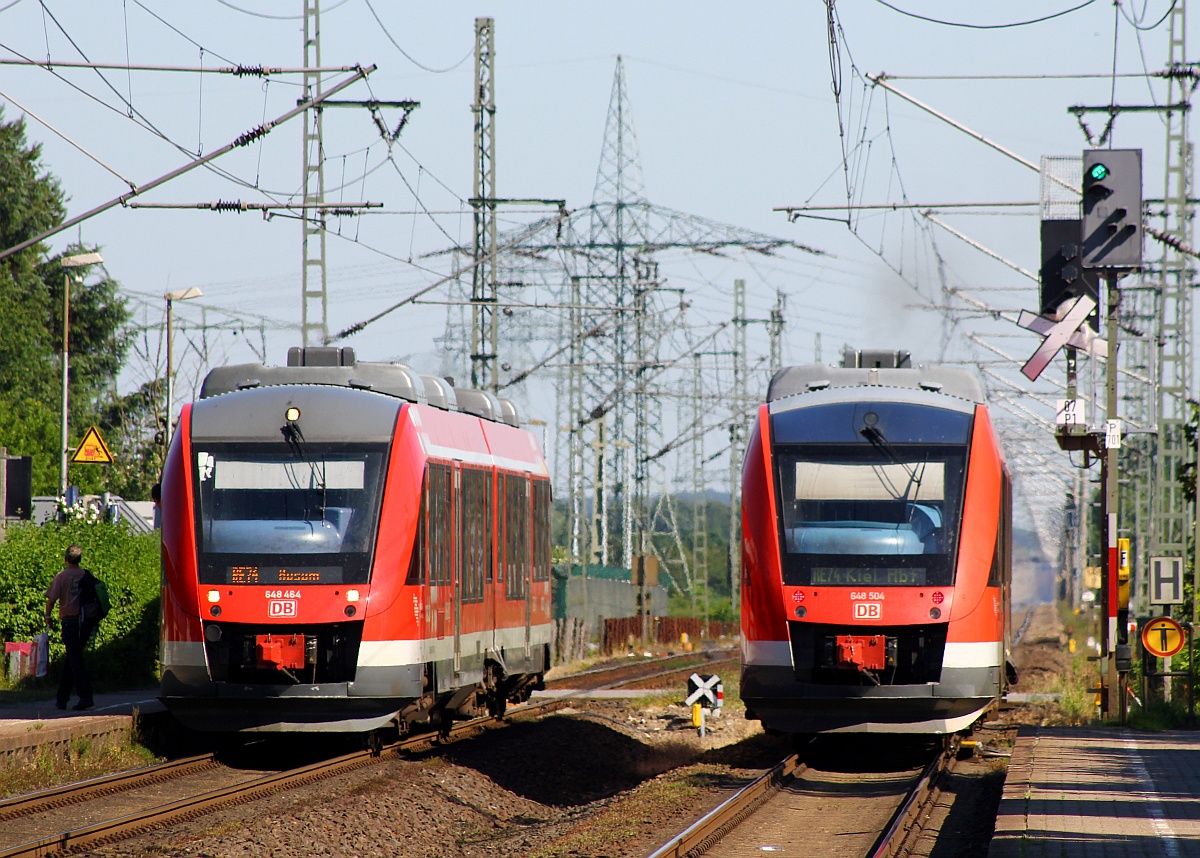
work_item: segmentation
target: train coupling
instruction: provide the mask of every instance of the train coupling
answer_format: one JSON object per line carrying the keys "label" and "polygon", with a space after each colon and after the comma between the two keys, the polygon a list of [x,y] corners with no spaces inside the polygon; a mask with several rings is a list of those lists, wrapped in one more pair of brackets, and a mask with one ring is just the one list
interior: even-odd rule
{"label": "train coupling", "polygon": [[896,643],[894,639],[889,640],[885,635],[836,635],[832,641],[833,661],[838,668],[860,671],[883,670],[890,665],[894,665],[896,657]]}
{"label": "train coupling", "polygon": [[276,635],[268,634],[255,635],[255,648],[256,666],[261,669],[274,669],[286,672],[304,668],[308,659],[308,655],[310,648],[315,658],[316,637],[312,637],[309,647],[304,634]]}

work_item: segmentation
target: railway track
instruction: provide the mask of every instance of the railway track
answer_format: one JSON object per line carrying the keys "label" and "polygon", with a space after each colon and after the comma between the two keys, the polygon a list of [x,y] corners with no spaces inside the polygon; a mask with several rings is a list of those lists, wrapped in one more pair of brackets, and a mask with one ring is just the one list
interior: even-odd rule
{"label": "railway track", "polygon": [[[627,664],[619,664],[583,671],[545,681],[546,688],[552,690],[564,688],[583,689],[624,687],[634,683],[658,680],[673,675],[740,661],[738,655],[733,650],[717,649],[645,659],[632,660]],[[656,669],[647,671],[647,667]]]}
{"label": "railway track", "polygon": [[[388,759],[425,750],[441,742],[463,739],[504,724],[487,717],[456,723],[448,732],[416,734],[384,746],[373,733],[367,749],[283,771],[248,771],[223,765],[213,753],[195,756],[40,791],[0,801],[0,858],[51,855],[117,841],[151,829],[199,816],[223,807],[243,803]],[[634,671],[629,664],[565,677],[555,683],[559,690],[612,688],[639,681],[652,681],[712,662],[696,657],[681,665],[679,656],[638,662]],[[526,703],[509,710],[504,721],[524,721],[571,705],[569,696]],[[64,830],[62,820],[69,816],[74,826]]]}
{"label": "railway track", "polygon": [[937,796],[937,781],[953,765],[957,750],[957,741],[948,744],[920,769],[872,776],[857,771],[849,779],[841,773],[819,771],[801,760],[800,754],[790,755],[654,851],[648,858],[694,858],[703,854],[715,858],[779,850],[789,854],[864,856],[868,858],[893,858],[920,833],[920,825]]}

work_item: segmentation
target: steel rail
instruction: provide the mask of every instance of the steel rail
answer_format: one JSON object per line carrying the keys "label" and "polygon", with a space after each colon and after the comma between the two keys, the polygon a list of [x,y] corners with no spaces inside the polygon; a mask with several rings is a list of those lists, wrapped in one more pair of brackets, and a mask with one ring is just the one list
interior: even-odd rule
{"label": "steel rail", "polygon": [[[379,752],[368,749],[281,772],[274,773],[139,811],[117,818],[59,833],[1,850],[0,858],[15,858],[19,856],[42,856],[119,839],[171,822],[198,816],[221,807],[253,800],[372,764],[386,756],[391,757],[448,739],[475,733],[497,722],[495,718],[485,717],[459,723],[445,733],[428,733],[407,737],[385,747]],[[551,711],[564,705],[557,700],[518,709],[514,715],[529,715],[541,710]]]}
{"label": "steel rail", "polygon": [[[414,734],[376,750],[371,748],[290,770],[274,773],[89,825],[0,849],[0,858],[43,856],[117,840],[172,822],[199,816],[218,808],[256,799],[375,763],[385,756],[393,757],[478,733],[511,720],[521,720],[546,714],[570,705],[568,700],[557,698],[513,707],[502,720],[487,716],[457,723],[446,731]],[[114,774],[0,801],[0,819],[32,813],[195,773],[216,764],[215,755],[207,754]],[[594,673],[613,672],[610,668],[589,672]],[[638,680],[619,680],[617,684]]]}
{"label": "steel rail", "polygon": [[647,858],[674,858],[703,853],[739,824],[807,765],[800,763],[797,754],[792,754],[702,817],[681,833],[652,853]]}
{"label": "steel rail", "polygon": [[674,674],[678,674],[699,667],[705,667],[738,662],[738,656],[730,656],[726,658],[713,660],[702,665],[694,665],[662,670],[647,675],[617,680],[606,685],[604,687],[613,689],[649,681]]}
{"label": "steel rail", "polygon": [[[548,686],[552,684],[557,685],[577,679],[625,670],[641,665],[660,665],[674,660],[693,659],[699,660],[697,666],[702,666],[706,663],[717,662],[726,660],[729,653],[735,652],[731,647],[709,650],[702,650],[691,653],[679,653],[671,655],[639,660],[628,664],[612,665],[585,670],[555,678],[546,682]],[[715,659],[711,656],[720,656]]]}
{"label": "steel rail", "polygon": [[[175,821],[199,816],[217,808],[252,800],[372,764],[386,756],[393,757],[478,733],[506,722],[544,715],[570,705],[568,700],[550,699],[513,707],[502,720],[487,716],[456,723],[449,730],[409,735],[378,750],[367,749],[294,769],[267,775],[89,825],[0,849],[0,858],[49,855],[116,840]],[[173,761],[149,768],[117,773],[83,782],[44,790],[0,802],[0,819],[85,801],[91,798],[190,774],[215,764],[215,756],[210,754]]]}
{"label": "steel rail", "polygon": [[144,767],[101,776],[83,781],[48,788],[0,800],[0,821],[33,814],[89,800],[93,797],[112,794],[197,773],[217,765],[214,754],[210,753],[165,762]]}
{"label": "steel rail", "polygon": [[912,833],[921,829],[917,823],[938,793],[937,783],[942,773],[951,767],[956,757],[960,739],[955,735],[946,742],[941,753],[929,763],[903,803],[899,806],[886,829],[867,854],[867,858],[894,858]]}
{"label": "steel rail", "polygon": [[[709,812],[648,856],[650,858],[691,858],[703,854],[746,819],[789,780],[808,767],[793,754]],[[921,829],[918,823],[938,794],[937,782],[941,774],[951,767],[957,753],[958,741],[956,737],[929,763],[890,819],[888,825],[867,854],[867,858],[894,858],[912,833]]]}
{"label": "steel rail", "polygon": [[197,795],[131,813],[121,817],[58,833],[0,851],[0,858],[14,858],[18,856],[43,856],[70,849],[93,845],[126,836],[173,821],[199,815],[225,805],[256,799],[284,789],[364,766],[376,759],[371,751],[362,751],[295,769],[263,776],[243,783],[216,789]]}

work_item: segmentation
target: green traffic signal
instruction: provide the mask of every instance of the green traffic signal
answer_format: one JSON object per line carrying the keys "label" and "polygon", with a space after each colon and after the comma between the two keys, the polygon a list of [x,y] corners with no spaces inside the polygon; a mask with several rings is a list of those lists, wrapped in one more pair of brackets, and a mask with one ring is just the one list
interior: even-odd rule
{"label": "green traffic signal", "polygon": [[1102,163],[1096,163],[1091,168],[1089,172],[1089,177],[1094,181],[1103,181],[1109,176],[1109,169]]}

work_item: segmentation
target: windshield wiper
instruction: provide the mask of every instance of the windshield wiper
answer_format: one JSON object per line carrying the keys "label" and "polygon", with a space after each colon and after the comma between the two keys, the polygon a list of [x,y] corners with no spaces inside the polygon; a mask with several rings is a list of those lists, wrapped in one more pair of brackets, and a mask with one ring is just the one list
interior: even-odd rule
{"label": "windshield wiper", "polygon": [[916,468],[901,460],[890,443],[879,429],[872,425],[866,425],[859,433],[874,447],[881,452],[895,464],[901,467],[908,477],[908,482],[903,493],[898,498],[907,502],[914,485],[919,491],[922,479],[918,477]]}

